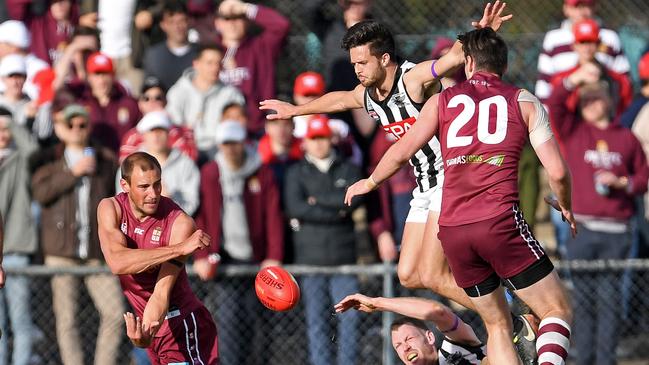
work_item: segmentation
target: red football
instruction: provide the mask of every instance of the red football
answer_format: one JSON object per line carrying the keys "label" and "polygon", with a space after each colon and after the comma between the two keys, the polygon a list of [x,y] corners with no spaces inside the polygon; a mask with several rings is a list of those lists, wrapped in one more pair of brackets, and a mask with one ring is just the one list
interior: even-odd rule
{"label": "red football", "polygon": [[300,297],[300,289],[294,277],[289,272],[282,268],[277,266],[273,266],[262,269],[258,273],[255,280],[255,289],[257,297],[264,306],[275,311],[286,311],[295,307],[299,301]]}

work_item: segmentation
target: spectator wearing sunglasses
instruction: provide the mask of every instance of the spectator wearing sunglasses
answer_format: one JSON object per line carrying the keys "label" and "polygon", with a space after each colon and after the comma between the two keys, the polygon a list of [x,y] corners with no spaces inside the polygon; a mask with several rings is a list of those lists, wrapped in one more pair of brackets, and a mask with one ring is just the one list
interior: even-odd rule
{"label": "spectator wearing sunglasses", "polygon": [[[55,117],[54,132],[61,142],[36,154],[41,164],[32,175],[31,186],[34,198],[41,206],[41,230],[40,234],[45,264],[52,267],[99,266],[104,265],[97,232],[96,209],[101,199],[114,195],[114,179],[117,167],[117,162],[111,150],[91,140],[92,125],[87,109],[78,104],[69,104]],[[122,337],[121,332],[123,324],[122,314],[125,310],[120,287],[116,279],[109,274],[87,276],[83,281],[99,313],[100,323],[96,340],[95,362],[105,364],[115,364]],[[80,279],[69,275],[55,275],[51,281],[54,313],[56,324],[58,343],[63,364],[84,364],[83,343],[76,320],[80,309],[78,303]]]}

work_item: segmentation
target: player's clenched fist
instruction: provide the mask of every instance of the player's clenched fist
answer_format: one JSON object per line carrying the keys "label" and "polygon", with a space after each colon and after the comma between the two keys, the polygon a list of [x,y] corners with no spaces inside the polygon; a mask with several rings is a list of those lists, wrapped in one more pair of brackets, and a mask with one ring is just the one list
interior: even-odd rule
{"label": "player's clenched fist", "polygon": [[288,119],[296,116],[295,105],[280,100],[272,99],[260,101],[260,110],[271,110],[277,112],[274,114],[268,114],[266,118],[270,120],[283,119]]}
{"label": "player's clenched fist", "polygon": [[198,229],[191,236],[180,245],[181,255],[187,255],[191,254],[196,250],[205,248],[209,246],[211,241],[211,237],[206,233],[202,230]]}

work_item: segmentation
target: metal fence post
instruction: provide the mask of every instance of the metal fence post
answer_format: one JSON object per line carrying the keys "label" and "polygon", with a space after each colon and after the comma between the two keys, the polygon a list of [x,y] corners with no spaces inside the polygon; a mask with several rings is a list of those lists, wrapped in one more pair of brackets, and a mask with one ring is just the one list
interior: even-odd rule
{"label": "metal fence post", "polygon": [[[382,324],[383,346],[383,365],[394,365],[394,356],[390,338],[390,326],[393,320],[394,314],[388,311],[384,311],[382,314]],[[394,284],[392,268],[392,264],[386,262],[383,266],[384,270],[383,277],[383,297],[394,297]]]}

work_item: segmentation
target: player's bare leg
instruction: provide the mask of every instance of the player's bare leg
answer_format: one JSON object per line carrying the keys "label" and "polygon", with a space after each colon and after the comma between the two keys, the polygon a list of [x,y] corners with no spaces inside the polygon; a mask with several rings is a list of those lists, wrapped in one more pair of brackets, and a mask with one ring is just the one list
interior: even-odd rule
{"label": "player's bare leg", "polygon": [[487,350],[490,363],[507,365],[514,364],[520,364],[519,358],[514,348],[512,341],[512,322],[504,292],[503,287],[499,287],[491,293],[478,297],[471,297],[471,300],[474,304],[478,313],[481,317],[488,333]]}
{"label": "player's bare leg", "polygon": [[553,271],[538,282],[516,292],[520,299],[524,301],[541,320],[539,327],[536,346],[538,354],[538,363],[560,364],[566,361],[569,345],[570,331],[573,315],[566,291],[556,272]]}
{"label": "player's bare leg", "polygon": [[424,234],[426,223],[412,222],[406,222],[404,228],[401,244],[401,248],[397,270],[398,277],[402,286],[411,289],[418,289],[425,288],[420,277],[418,268],[420,256],[423,245]]}
{"label": "player's bare leg", "polygon": [[429,211],[420,252],[416,255],[419,259],[418,268],[420,277],[424,286],[435,293],[452,300],[470,309],[475,311],[475,306],[463,289],[457,286],[456,282],[449,267],[440,241],[437,235],[439,228],[438,224],[439,212]]}

